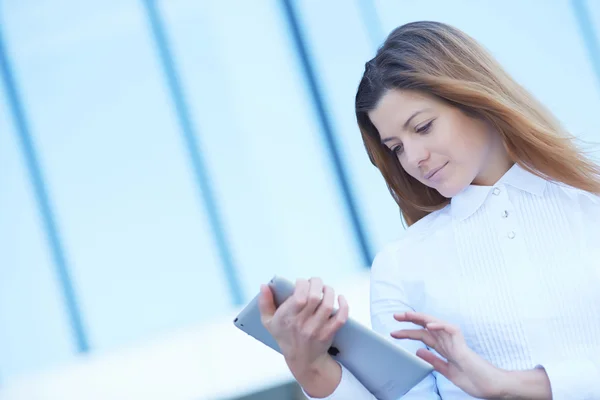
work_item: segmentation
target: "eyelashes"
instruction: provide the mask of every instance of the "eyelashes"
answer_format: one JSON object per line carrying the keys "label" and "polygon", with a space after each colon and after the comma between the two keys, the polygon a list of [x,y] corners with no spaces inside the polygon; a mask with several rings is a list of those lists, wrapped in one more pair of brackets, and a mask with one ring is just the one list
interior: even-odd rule
{"label": "eyelashes", "polygon": [[[434,120],[430,121],[424,125],[415,129],[416,133],[421,134],[427,134],[431,130]],[[397,155],[401,154],[403,150],[403,146],[404,145],[400,144],[391,148],[391,151]]]}
{"label": "eyelashes", "polygon": [[420,134],[428,133],[431,128],[432,125],[434,120],[432,120],[423,126],[416,129],[416,132]]}

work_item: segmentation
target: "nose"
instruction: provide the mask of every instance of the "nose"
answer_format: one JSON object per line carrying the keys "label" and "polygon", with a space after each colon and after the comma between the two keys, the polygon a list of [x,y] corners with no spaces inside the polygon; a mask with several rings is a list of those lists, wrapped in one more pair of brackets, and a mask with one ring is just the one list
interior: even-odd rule
{"label": "nose", "polygon": [[423,164],[429,157],[430,153],[423,143],[414,140],[412,141],[408,141],[404,143],[404,151],[406,158],[407,162],[411,167],[416,169],[420,168]]}

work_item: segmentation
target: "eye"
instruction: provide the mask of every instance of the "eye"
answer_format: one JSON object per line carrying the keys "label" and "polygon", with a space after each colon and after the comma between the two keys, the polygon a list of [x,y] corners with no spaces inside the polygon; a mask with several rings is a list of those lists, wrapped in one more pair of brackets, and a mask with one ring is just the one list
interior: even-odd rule
{"label": "eye", "polygon": [[420,127],[416,128],[416,132],[420,134],[423,134],[428,133],[431,128],[432,125],[434,120],[431,120],[426,124]]}
{"label": "eye", "polygon": [[400,144],[396,146],[395,145],[392,149],[391,147],[391,151],[397,155],[401,154],[401,153],[403,150],[403,146],[404,145]]}

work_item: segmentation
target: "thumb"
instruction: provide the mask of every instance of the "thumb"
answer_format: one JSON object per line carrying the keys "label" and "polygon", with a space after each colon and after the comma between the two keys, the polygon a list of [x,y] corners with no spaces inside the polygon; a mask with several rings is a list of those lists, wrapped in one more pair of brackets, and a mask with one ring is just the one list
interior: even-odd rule
{"label": "thumb", "polygon": [[264,325],[268,324],[274,316],[276,309],[274,302],[273,295],[271,290],[268,286],[263,284],[260,289],[259,304],[259,308],[261,316],[261,320]]}

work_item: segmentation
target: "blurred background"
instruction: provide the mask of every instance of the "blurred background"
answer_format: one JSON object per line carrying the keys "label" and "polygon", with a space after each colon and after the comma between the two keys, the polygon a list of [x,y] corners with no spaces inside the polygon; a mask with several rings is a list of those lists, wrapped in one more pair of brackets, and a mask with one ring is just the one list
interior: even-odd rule
{"label": "blurred background", "polygon": [[195,0],[0,0],[0,400],[71,399],[302,399],[280,356],[236,329],[231,320],[275,273],[289,278],[319,276],[350,299],[351,315],[368,325],[368,269],[375,254],[404,231],[399,212],[377,170],[369,162],[354,119],[353,98],[365,64],[392,29],[407,22],[426,19],[451,23],[482,42],[514,77],[548,106],[572,133],[587,141],[600,142],[600,0],[467,1],[351,0],[265,0],[243,1]]}

